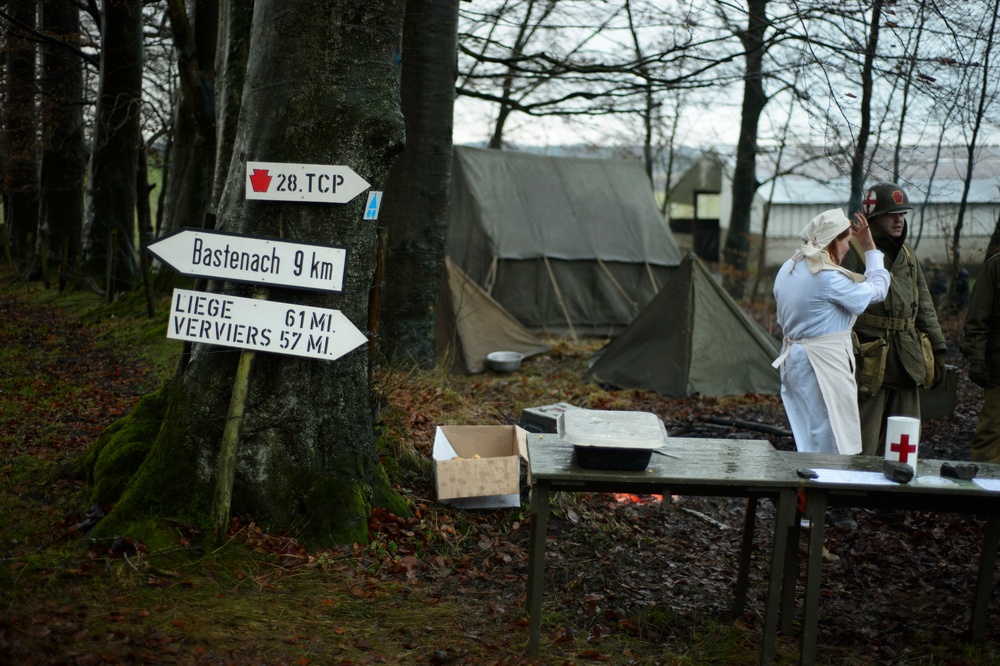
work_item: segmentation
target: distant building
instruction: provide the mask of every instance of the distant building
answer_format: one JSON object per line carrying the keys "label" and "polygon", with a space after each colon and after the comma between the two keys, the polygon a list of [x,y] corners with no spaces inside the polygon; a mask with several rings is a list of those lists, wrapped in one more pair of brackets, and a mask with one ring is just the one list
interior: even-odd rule
{"label": "distant building", "polygon": [[[765,149],[757,156],[757,179],[761,184],[756,193],[750,222],[756,257],[766,202],[770,201],[765,264],[774,267],[788,258],[798,245],[797,234],[810,219],[825,210],[838,207],[847,212],[850,185],[848,157],[824,155],[818,148],[813,155],[800,149],[784,152],[780,168],[785,174],[774,178],[777,149]],[[914,211],[907,215],[910,225],[907,239],[921,258],[947,265],[950,261],[951,245],[964,183],[967,151],[966,147],[943,147],[939,157],[935,146],[908,147],[901,153],[899,183],[906,192]],[[671,187],[668,220],[681,249],[692,249],[706,260],[719,261],[732,209],[731,193],[734,156],[717,148],[704,154],[676,179]],[[978,151],[963,224],[960,248],[964,263],[980,263],[1000,214],[1000,147],[986,147]],[[865,183],[865,188],[877,182],[891,180],[892,152],[888,149],[880,152],[869,168],[872,175]]]}

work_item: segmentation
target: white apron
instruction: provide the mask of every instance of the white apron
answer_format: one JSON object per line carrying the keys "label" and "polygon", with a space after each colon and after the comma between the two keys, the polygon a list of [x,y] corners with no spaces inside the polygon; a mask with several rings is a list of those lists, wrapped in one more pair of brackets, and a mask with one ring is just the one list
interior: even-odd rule
{"label": "white apron", "polygon": [[[783,341],[782,353],[772,364],[776,369],[783,364],[795,343],[801,345],[813,369],[827,413],[839,454],[856,454],[861,452],[860,420],[856,398],[857,388],[853,370],[853,354],[849,329],[816,337],[793,340],[787,337]],[[796,442],[801,450],[810,450],[809,442]]]}

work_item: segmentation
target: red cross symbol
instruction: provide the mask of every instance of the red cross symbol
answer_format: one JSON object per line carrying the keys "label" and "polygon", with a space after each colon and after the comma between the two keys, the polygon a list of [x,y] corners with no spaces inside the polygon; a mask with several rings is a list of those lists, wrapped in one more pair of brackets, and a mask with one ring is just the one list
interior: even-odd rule
{"label": "red cross symbol", "polygon": [[908,455],[917,451],[917,446],[909,444],[909,438],[908,434],[900,434],[900,442],[891,443],[890,448],[891,451],[899,454],[899,462],[906,464],[908,461]]}
{"label": "red cross symbol", "polygon": [[870,211],[874,209],[877,202],[877,198],[873,190],[869,190],[863,202],[864,207],[866,215],[870,213]]}

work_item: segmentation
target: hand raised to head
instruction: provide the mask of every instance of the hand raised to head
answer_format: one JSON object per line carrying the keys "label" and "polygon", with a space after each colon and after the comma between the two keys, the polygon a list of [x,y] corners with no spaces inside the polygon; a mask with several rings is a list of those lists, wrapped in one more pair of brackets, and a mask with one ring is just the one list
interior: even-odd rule
{"label": "hand raised to head", "polygon": [[867,219],[861,212],[854,213],[854,221],[850,224],[855,237],[865,252],[877,249],[876,248]]}

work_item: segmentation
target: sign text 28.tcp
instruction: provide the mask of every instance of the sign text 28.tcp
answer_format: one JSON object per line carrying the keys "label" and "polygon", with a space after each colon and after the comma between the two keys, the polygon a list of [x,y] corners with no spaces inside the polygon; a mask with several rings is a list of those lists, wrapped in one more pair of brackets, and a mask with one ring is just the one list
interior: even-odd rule
{"label": "sign text 28.tcp", "polygon": [[250,236],[212,230],[181,228],[146,245],[146,249],[166,265],[182,275],[247,283],[281,286],[338,293],[343,291],[348,250],[344,247],[309,244],[272,238]]}
{"label": "sign text 28.tcp", "polygon": [[326,203],[348,203],[371,185],[348,166],[263,162],[248,162],[246,166],[245,199]]}
{"label": "sign text 28.tcp", "polygon": [[329,360],[337,359],[366,342],[367,338],[341,311],[337,310],[181,289],[174,289],[167,336],[174,339]]}

